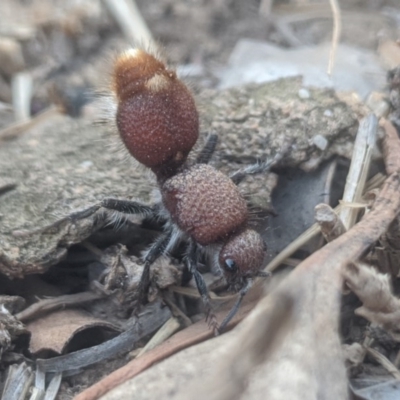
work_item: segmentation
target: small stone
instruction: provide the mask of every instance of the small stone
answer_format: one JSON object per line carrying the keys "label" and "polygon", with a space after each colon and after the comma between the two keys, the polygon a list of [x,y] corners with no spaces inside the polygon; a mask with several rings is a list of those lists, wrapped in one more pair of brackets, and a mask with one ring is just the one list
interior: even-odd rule
{"label": "small stone", "polygon": [[93,167],[93,162],[89,160],[85,160],[87,161],[84,161],[80,163],[80,167],[86,169],[91,167],[92,165]]}
{"label": "small stone", "polygon": [[322,151],[326,149],[328,145],[328,141],[324,136],[320,135],[315,135],[313,139],[313,144]]}
{"label": "small stone", "polygon": [[310,93],[307,89],[301,88],[298,92],[298,96],[302,99],[309,99],[310,97]]}
{"label": "small stone", "polygon": [[323,115],[327,117],[331,117],[333,116],[333,112],[331,110],[327,109],[328,110],[325,110]]}

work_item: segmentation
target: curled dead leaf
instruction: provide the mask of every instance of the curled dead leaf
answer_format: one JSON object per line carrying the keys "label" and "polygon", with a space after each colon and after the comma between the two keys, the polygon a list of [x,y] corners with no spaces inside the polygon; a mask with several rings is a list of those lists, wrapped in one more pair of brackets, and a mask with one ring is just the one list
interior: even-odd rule
{"label": "curled dead leaf", "polygon": [[[83,311],[73,310],[62,310],[47,315],[39,319],[33,321],[27,324],[27,328],[31,333],[31,339],[29,349],[34,354],[42,353],[46,351],[52,351],[59,354],[65,352],[72,339],[79,333],[91,329],[97,329],[98,340],[101,340],[102,336],[101,328],[114,331],[120,331],[117,327],[112,324],[93,317]],[[91,336],[91,343],[94,344],[94,334],[96,331]]]}
{"label": "curled dead leaf", "polygon": [[400,300],[392,294],[392,290],[389,275],[380,273],[374,268],[362,263],[354,263],[347,266],[344,270],[343,274],[347,284],[350,288],[359,298],[362,302],[363,306],[355,310],[355,313],[367,319],[371,322],[378,324],[388,331],[394,333],[400,330]]}

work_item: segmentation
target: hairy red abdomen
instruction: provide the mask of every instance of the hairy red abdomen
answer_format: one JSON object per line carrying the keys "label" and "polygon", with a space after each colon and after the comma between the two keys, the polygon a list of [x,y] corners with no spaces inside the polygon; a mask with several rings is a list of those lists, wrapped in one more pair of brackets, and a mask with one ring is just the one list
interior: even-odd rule
{"label": "hairy red abdomen", "polygon": [[174,71],[168,70],[164,64],[153,56],[141,50],[133,50],[122,55],[116,62],[114,69],[114,88],[118,101],[118,107],[116,121],[119,132],[125,145],[133,157],[147,167],[151,168],[159,178],[163,176],[171,176],[185,161],[188,155],[198,138],[199,130],[198,115],[194,100],[189,90],[177,77]]}

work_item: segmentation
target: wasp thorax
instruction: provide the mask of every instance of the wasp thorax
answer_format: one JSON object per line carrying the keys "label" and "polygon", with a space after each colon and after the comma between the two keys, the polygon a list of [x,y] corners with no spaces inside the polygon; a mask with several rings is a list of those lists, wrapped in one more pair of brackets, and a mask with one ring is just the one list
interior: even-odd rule
{"label": "wasp thorax", "polygon": [[255,231],[251,229],[245,229],[245,230],[231,237],[230,239],[222,248],[219,255],[219,262],[228,280],[236,275],[240,277],[248,277],[255,276],[260,270],[262,266],[266,251],[266,247],[265,243],[259,234]]}
{"label": "wasp thorax", "polygon": [[198,138],[199,124],[197,111],[194,100],[189,90],[177,77],[174,71],[168,69],[162,61],[140,49],[133,49],[120,55],[114,64],[113,86],[118,102],[118,107],[116,119],[118,130],[125,145],[133,157],[146,166],[152,169],[159,178],[173,175],[184,162]]}
{"label": "wasp thorax", "polygon": [[208,165],[202,164],[197,164],[172,177],[165,182],[161,188],[164,204],[174,221],[180,229],[188,233],[198,243],[205,246],[214,243],[224,241],[233,233],[243,228],[248,218],[247,206],[236,185],[227,176]]}

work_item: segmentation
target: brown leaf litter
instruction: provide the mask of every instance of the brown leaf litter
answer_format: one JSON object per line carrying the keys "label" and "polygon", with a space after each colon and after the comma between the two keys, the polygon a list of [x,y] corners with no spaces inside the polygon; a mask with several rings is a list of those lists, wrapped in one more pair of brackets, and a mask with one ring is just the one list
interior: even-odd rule
{"label": "brown leaf litter", "polygon": [[119,331],[118,327],[97,318],[94,318],[90,315],[79,310],[61,310],[46,315],[27,324],[26,327],[31,333],[31,337],[29,349],[32,354],[43,353],[50,351],[60,354],[64,353],[67,347],[75,336],[88,330],[92,339],[92,344],[96,343],[96,332],[98,337],[97,342],[101,336],[98,332],[102,329],[107,329],[113,331]]}

